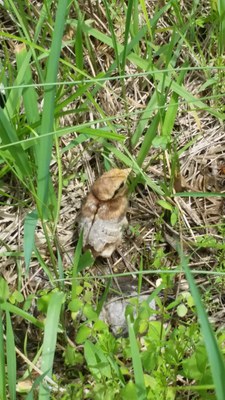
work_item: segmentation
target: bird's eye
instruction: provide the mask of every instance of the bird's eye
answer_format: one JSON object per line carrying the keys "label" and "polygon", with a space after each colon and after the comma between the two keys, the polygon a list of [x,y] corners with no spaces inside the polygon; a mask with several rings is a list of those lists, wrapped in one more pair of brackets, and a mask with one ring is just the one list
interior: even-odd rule
{"label": "bird's eye", "polygon": [[124,188],[125,184],[125,182],[122,182],[119,187],[119,188],[115,190],[114,194],[113,198],[114,197],[119,193],[122,188]]}

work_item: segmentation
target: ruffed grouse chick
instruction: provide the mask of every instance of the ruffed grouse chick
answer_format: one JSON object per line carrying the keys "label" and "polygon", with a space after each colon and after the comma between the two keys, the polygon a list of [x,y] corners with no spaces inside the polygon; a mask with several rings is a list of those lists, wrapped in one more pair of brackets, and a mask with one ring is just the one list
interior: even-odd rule
{"label": "ruffed grouse chick", "polygon": [[115,168],[105,173],[94,182],[81,210],[81,215],[79,227],[83,232],[83,247],[90,249],[94,257],[100,256],[108,258],[122,241],[122,228],[127,225],[126,213],[128,205],[126,181],[131,169],[119,169]]}

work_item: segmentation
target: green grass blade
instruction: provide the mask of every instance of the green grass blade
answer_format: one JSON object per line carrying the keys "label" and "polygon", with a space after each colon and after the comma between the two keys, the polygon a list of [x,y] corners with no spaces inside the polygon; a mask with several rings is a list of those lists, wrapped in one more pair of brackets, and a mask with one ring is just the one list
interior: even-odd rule
{"label": "green grass blade", "polygon": [[140,400],[146,400],[147,398],[146,389],[145,387],[144,376],[141,359],[139,350],[133,327],[133,325],[131,322],[130,317],[128,314],[127,319],[127,320],[129,336],[131,351],[132,360],[134,372],[136,390],[137,392],[137,398]]}
{"label": "green grass blade", "polygon": [[84,66],[83,53],[83,48],[82,33],[83,35],[82,28],[82,22],[83,22],[79,17],[78,22],[78,24],[76,34],[75,50],[76,58],[76,67],[80,69],[81,70],[83,70]]}
{"label": "green grass blade", "polygon": [[118,140],[124,139],[124,136],[119,135],[116,133],[104,130],[105,129],[95,129],[87,127],[82,127],[82,125],[80,129],[78,126],[77,132],[86,134],[91,136],[96,137],[96,136],[101,137],[105,139]]}
{"label": "green grass blade", "polygon": [[44,24],[46,23],[47,9],[51,5],[52,1],[53,0],[46,0],[42,6],[42,8],[40,12],[40,16],[38,21],[36,25],[34,36],[34,42],[37,42],[39,36],[41,32],[41,30]]}
{"label": "green grass blade", "polygon": [[[87,122],[89,123],[84,123],[79,125],[71,126],[59,129],[57,131],[51,132],[46,133],[43,137],[53,136],[55,135],[58,137],[68,134],[75,131],[82,133],[84,132],[89,136],[95,138],[101,138],[111,140],[121,141],[125,140],[126,137],[123,135],[115,133],[101,129],[97,129],[89,128],[88,125],[92,125],[94,123],[92,122]],[[19,140],[11,141],[7,141],[7,144],[4,143],[4,144],[0,146],[0,150],[3,150],[14,147],[19,146],[24,143],[32,143],[42,139],[42,137],[39,137],[35,138],[30,138],[18,141]],[[96,123],[101,122],[102,122],[102,118],[101,120],[96,120]],[[79,140],[79,137],[78,139],[75,140]],[[83,134],[82,137],[84,136]],[[86,138],[87,140],[87,135]]]}
{"label": "green grass blade", "polygon": [[[30,166],[26,152],[23,150],[22,146],[19,142],[17,145],[9,147],[9,151],[12,158],[15,162],[14,165],[20,178],[22,179],[26,177],[30,174]],[[5,145],[11,144],[19,141],[16,132],[13,127],[10,123],[1,107],[0,110],[0,127],[2,144]]]}
{"label": "green grass blade", "polygon": [[3,329],[3,314],[1,308],[0,309],[0,399],[5,400],[6,400],[6,388],[5,369],[5,350],[4,346]]}
{"label": "green grass blade", "polygon": [[198,191],[200,192],[195,192],[189,191],[191,192],[181,192],[173,194],[174,197],[192,197],[197,198],[199,197],[204,198],[217,197],[221,197],[221,198],[225,197],[225,193],[217,192],[204,192]]}
{"label": "green grass blade", "polygon": [[44,379],[44,377],[48,374],[46,373],[48,372],[44,373],[37,378],[36,378],[28,395],[27,395],[25,400],[34,400],[35,393],[35,389],[37,389],[37,387],[41,384]]}
{"label": "green grass blade", "polygon": [[[24,6],[23,2],[20,1],[17,5],[15,2],[11,0],[7,0],[10,6],[9,11],[13,13],[18,21],[20,28],[20,37],[25,38],[27,42],[34,42],[34,41],[29,32],[29,27],[27,19],[27,15]],[[40,79],[43,81],[43,79],[41,67],[39,63],[38,58],[35,51],[35,47],[31,46],[30,47],[33,59],[34,59]],[[38,27],[40,30],[40,26],[38,23]],[[46,6],[46,1],[45,3],[45,8]],[[43,22],[41,18],[41,23]],[[36,30],[35,28],[35,32],[36,34]]]}
{"label": "green grass blade", "polygon": [[34,247],[35,231],[35,230],[37,223],[38,218],[37,211],[32,211],[32,212],[28,214],[25,218],[24,225],[24,254],[26,270],[26,273],[28,273],[29,266],[32,253]]}
{"label": "green grass blade", "polygon": [[151,22],[149,19],[148,10],[147,12],[146,4],[145,0],[140,0],[140,5],[142,9],[143,14],[148,30],[149,35],[151,39],[151,42],[153,37],[152,33],[152,29]]}
{"label": "green grass blade", "polygon": [[74,256],[72,272],[72,288],[71,295],[72,299],[75,299],[76,297],[76,288],[77,284],[76,277],[77,279],[79,261],[82,253],[83,237],[83,232],[81,232],[79,236],[78,242],[76,247]]}
{"label": "green grass blade", "polygon": [[133,169],[136,174],[140,174],[143,178],[147,185],[154,191],[160,195],[164,194],[160,187],[153,182],[142,170],[139,166],[136,161],[125,147],[123,149],[124,153],[112,145],[106,145],[105,148],[106,148],[111,152],[127,166]]}
{"label": "green grass blade", "polygon": [[[132,29],[132,37],[134,37],[138,34],[139,28],[139,12],[138,8],[139,6],[139,2],[138,0],[134,0],[134,4],[133,19],[133,25],[131,31]],[[137,44],[134,48],[136,54],[139,54],[139,47]]]}
{"label": "green grass blade", "polygon": [[181,254],[181,264],[184,271],[186,275],[190,288],[192,295],[194,299],[198,317],[201,326],[202,334],[204,339],[209,361],[211,368],[212,375],[215,386],[216,396],[217,394],[217,400],[224,400],[225,388],[225,366],[223,357],[217,342],[213,331],[208,319],[205,309],[201,300],[201,297],[190,270],[188,264],[187,258]]}
{"label": "green grass blade", "polygon": [[225,39],[224,41],[225,35],[225,4],[224,0],[218,0],[218,5],[219,23],[219,33],[218,37],[219,43],[219,51],[221,55],[223,54],[225,46]]}
{"label": "green grass blade", "polygon": [[157,101],[156,90],[151,97],[149,103],[147,104],[143,113],[140,117],[135,131],[132,137],[131,142],[133,147],[135,147],[149,122],[149,119],[151,119],[155,109],[157,105]]}
{"label": "green grass blade", "polygon": [[117,41],[114,29],[113,22],[111,17],[111,13],[109,8],[109,4],[107,0],[103,0],[106,11],[107,18],[112,38],[112,42],[115,54],[115,59],[119,73],[121,73],[120,64],[120,62],[118,50]]}
{"label": "green grass blade", "polygon": [[101,378],[101,375],[98,367],[99,359],[96,354],[96,350],[95,345],[88,340],[86,340],[84,346],[84,354],[87,364],[88,365],[90,370],[94,377]]}
{"label": "green grass blade", "polygon": [[[59,60],[61,49],[62,38],[68,9],[69,0],[59,0],[57,8],[56,17],[51,48],[47,65],[46,83],[56,82],[58,70]],[[53,138],[51,137],[53,136],[43,137],[38,148],[38,196],[40,204],[40,209],[43,216],[43,210],[45,213],[48,200],[48,195],[50,176],[49,168],[51,159]],[[54,125],[54,119],[55,95],[56,89],[55,85],[45,87],[43,112],[41,126],[41,135],[53,131]]]}
{"label": "green grass blade", "polygon": [[43,328],[43,322],[40,321],[34,317],[30,314],[26,312],[20,308],[17,307],[12,304],[8,303],[9,302],[5,302],[1,304],[1,309],[8,312],[12,313],[19,316],[24,319],[33,324],[39,328]]}
{"label": "green grass blade", "polygon": [[60,252],[60,250],[61,249],[57,248],[57,254],[58,264],[58,268],[60,283],[60,287],[63,291],[65,285],[64,284],[64,273],[63,264]]}
{"label": "green grass blade", "polygon": [[7,363],[8,381],[10,397],[10,400],[16,400],[16,357],[15,346],[14,335],[11,322],[10,315],[8,311],[6,311],[6,345]]}
{"label": "green grass blade", "polygon": [[[166,137],[167,141],[167,143],[171,144],[171,136],[177,115],[179,103],[178,102],[178,94],[175,92],[173,92],[166,112],[165,115],[162,128],[162,136]],[[182,70],[179,75],[177,81],[178,84],[182,86],[183,82],[186,72],[186,70]],[[188,67],[188,63],[184,63],[184,68]]]}
{"label": "green grass blade", "polygon": [[[211,114],[219,118],[224,119],[225,115],[219,112],[202,101],[198,99],[182,86],[175,82],[171,83],[171,79],[167,76],[164,83],[165,87],[169,87],[181,97],[189,103],[194,103],[195,109],[206,110]],[[163,80],[162,72],[157,72],[156,68],[149,70],[149,61],[146,60],[134,53],[129,54],[130,48],[130,42],[127,48],[127,57],[135,66],[140,68],[144,71],[149,71],[149,75],[155,75],[157,82],[158,80],[161,85]],[[106,44],[111,47],[113,47],[112,39],[95,29],[84,23],[82,28],[84,32],[85,32]],[[139,41],[145,34],[147,29],[145,25],[139,32]],[[121,55],[124,50],[124,46],[118,43],[118,50]],[[114,62],[114,65],[110,67],[110,72],[117,66]],[[77,25],[76,20],[74,22],[75,28]],[[131,49],[133,45],[137,44],[135,41],[135,44],[132,44]]]}
{"label": "green grass blade", "polygon": [[160,120],[160,116],[159,111],[154,117],[144,137],[144,139],[137,157],[137,164],[141,167],[146,157],[149,152],[153,140],[157,134],[157,131]]}
{"label": "green grass blade", "polygon": [[[39,116],[38,103],[38,97],[34,87],[30,86],[32,87],[25,88],[22,93],[24,102],[25,112],[28,124],[32,124],[38,122],[40,118]],[[24,62],[25,62],[28,55],[25,44],[20,44],[22,45],[17,46],[16,57],[18,69],[19,71],[22,67]],[[30,65],[27,65],[26,68],[24,78],[24,82],[23,82],[25,85],[30,84],[32,84],[32,75]]]}
{"label": "green grass blade", "polygon": [[27,69],[30,62],[31,54],[31,52],[29,52],[24,60],[22,65],[18,72],[17,76],[13,84],[13,86],[17,86],[17,88],[15,88],[11,89],[10,93],[7,99],[7,100],[5,107],[6,113],[11,119],[14,115],[14,114],[18,112],[18,109],[20,104],[23,87],[22,86]]}
{"label": "green grass blade", "polygon": [[[47,376],[52,377],[52,372],[53,366],[54,356],[56,345],[58,326],[60,313],[64,295],[62,292],[54,292],[51,296],[49,303],[48,308],[45,325],[43,345],[42,360],[41,369],[45,374],[47,371]],[[50,394],[48,389],[46,385],[42,384],[40,387],[39,396],[39,400],[46,400],[50,398]]]}
{"label": "green grass blade", "polygon": [[133,4],[133,0],[129,0],[128,5],[126,18],[125,25],[125,33],[123,51],[122,55],[121,68],[121,72],[123,75],[125,71],[126,59],[127,55],[128,43],[130,29],[132,13]]}

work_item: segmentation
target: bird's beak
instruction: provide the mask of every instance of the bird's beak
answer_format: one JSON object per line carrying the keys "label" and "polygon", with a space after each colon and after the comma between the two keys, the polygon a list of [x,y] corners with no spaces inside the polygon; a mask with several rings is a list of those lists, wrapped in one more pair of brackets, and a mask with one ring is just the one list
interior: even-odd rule
{"label": "bird's beak", "polygon": [[131,168],[126,168],[128,169],[124,169],[124,173],[125,171],[126,173],[127,178],[132,170]]}

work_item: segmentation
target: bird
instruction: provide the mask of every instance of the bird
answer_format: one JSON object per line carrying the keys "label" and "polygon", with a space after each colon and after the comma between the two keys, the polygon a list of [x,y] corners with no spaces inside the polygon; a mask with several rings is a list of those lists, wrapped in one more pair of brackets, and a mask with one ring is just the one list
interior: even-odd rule
{"label": "bird", "polygon": [[130,167],[126,169],[113,168],[102,175],[94,182],[87,196],[81,209],[81,215],[79,223],[79,228],[80,232],[83,231],[83,248],[91,250],[92,254],[95,258],[99,256],[106,258],[110,257],[116,248],[120,245],[122,238],[123,228],[128,225],[126,214],[128,206],[128,200],[127,179],[131,171]]}

